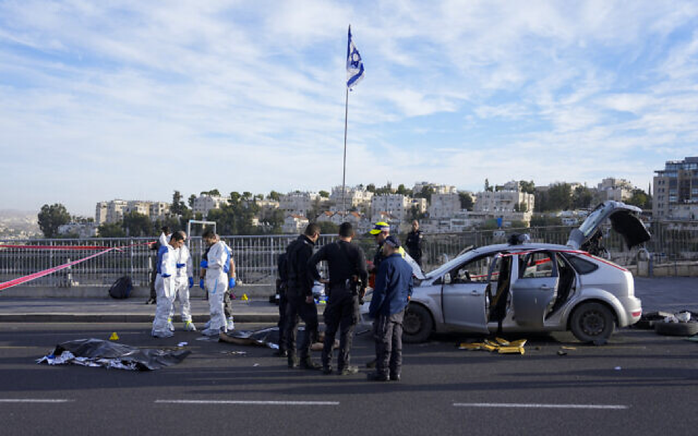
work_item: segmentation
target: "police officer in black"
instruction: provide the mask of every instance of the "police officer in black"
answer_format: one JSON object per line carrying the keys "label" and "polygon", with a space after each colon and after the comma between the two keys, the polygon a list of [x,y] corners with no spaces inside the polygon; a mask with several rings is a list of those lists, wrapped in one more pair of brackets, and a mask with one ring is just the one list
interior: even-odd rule
{"label": "police officer in black", "polygon": [[[320,235],[320,226],[311,222],[300,236],[287,247],[287,263],[288,281],[286,314],[287,318],[286,327],[286,333],[288,360],[288,368],[320,369],[320,365],[312,361],[310,355],[311,344],[318,339],[318,316],[312,293],[313,280],[308,268],[308,261],[312,255],[314,246]],[[299,345],[300,362],[297,356],[296,341],[299,317],[305,322],[306,334]]]}
{"label": "police officer in black", "polygon": [[421,268],[422,264],[422,250],[423,234],[421,230],[419,230],[419,223],[416,219],[412,223],[412,231],[409,232],[405,241],[405,245],[407,248],[408,253],[415,261]]}
{"label": "police officer in black", "polygon": [[277,262],[278,276],[276,283],[276,292],[279,297],[279,319],[278,323],[279,333],[279,348],[275,355],[279,357],[287,357],[287,350],[286,325],[287,319],[286,312],[288,300],[286,296],[288,285],[288,277],[287,256],[285,252],[280,254]]}
{"label": "police officer in black", "polygon": [[[345,222],[340,225],[338,241],[324,246],[310,258],[309,265],[310,271],[314,279],[328,284],[328,300],[324,315],[324,319],[326,326],[322,359],[323,373],[328,374],[332,373],[331,360],[335,338],[338,328],[340,332],[340,342],[337,368],[339,375],[349,375],[358,373],[358,367],[349,365],[351,348],[354,328],[359,318],[359,301],[365,290],[367,279],[367,273],[365,265],[365,258],[360,248],[350,242],[355,234],[351,223]],[[321,261],[327,261],[329,271],[329,281],[320,278],[316,265]]]}

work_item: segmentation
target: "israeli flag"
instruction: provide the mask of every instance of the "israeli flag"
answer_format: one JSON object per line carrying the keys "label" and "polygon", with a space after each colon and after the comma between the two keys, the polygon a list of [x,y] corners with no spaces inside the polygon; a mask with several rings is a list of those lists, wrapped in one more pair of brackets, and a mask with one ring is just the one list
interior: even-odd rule
{"label": "israeli flag", "polygon": [[364,68],[362,59],[352,40],[351,28],[349,25],[348,38],[347,61],[347,86],[350,90],[364,78]]}

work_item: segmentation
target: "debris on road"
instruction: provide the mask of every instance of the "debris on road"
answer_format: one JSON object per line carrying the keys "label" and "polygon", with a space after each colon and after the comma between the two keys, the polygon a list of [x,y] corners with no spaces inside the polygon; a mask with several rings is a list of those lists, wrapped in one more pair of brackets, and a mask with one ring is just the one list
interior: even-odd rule
{"label": "debris on road", "polygon": [[46,363],[50,365],[75,364],[83,366],[145,371],[159,369],[181,363],[192,351],[171,351],[155,349],[141,349],[133,346],[96,339],[81,339],[59,343],[51,353],[37,360],[37,363]]}
{"label": "debris on road", "polygon": [[469,350],[473,351],[478,350],[491,351],[489,352],[496,351],[500,354],[525,354],[524,346],[527,340],[523,339],[511,342],[501,338],[495,338],[495,342],[487,339],[482,342],[476,343],[462,343],[459,345],[459,349],[464,350]]}
{"label": "debris on road", "polygon": [[689,311],[685,311],[673,314],[669,314],[660,322],[655,322],[654,327],[656,333],[661,335],[672,336],[692,336],[698,334],[698,323],[696,320],[696,314]]}

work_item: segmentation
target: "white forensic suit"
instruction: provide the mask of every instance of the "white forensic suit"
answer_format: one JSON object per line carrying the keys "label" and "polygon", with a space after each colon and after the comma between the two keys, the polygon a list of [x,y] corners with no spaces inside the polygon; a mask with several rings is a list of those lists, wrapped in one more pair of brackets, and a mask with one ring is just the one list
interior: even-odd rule
{"label": "white forensic suit", "polygon": [[155,337],[172,337],[173,333],[168,329],[168,321],[175,296],[175,278],[177,271],[177,252],[169,243],[165,243],[158,251],[157,264],[157,274],[155,282],[155,287],[157,296],[156,311],[151,334]]}
{"label": "white forensic suit", "polygon": [[224,242],[218,241],[210,247],[207,257],[207,266],[205,280],[205,288],[208,293],[210,309],[210,324],[208,328],[202,332],[205,336],[217,336],[220,330],[227,332],[227,324],[224,312],[224,294],[227,290],[228,286],[228,274],[230,267],[231,250]]}
{"label": "white forensic suit", "polygon": [[181,308],[181,317],[185,330],[190,331],[195,331],[196,329],[192,323],[190,298],[190,282],[193,276],[193,267],[190,252],[187,246],[185,245],[175,251],[177,258],[175,280],[175,295],[170,313],[169,321],[170,323],[175,314],[176,308],[174,303],[178,300]]}

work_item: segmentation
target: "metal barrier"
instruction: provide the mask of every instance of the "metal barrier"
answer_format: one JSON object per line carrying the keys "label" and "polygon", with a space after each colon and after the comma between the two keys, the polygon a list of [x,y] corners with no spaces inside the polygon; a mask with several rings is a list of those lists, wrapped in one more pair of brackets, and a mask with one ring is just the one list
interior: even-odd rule
{"label": "metal barrier", "polygon": [[[120,251],[113,251],[52,275],[29,282],[25,286],[98,286],[111,285],[118,277],[129,275],[136,286],[148,286],[150,274],[155,264],[155,251],[143,243],[153,242],[156,238],[93,238],[89,239],[57,239],[0,241],[0,244],[13,245],[86,246],[127,247]],[[652,239],[643,246],[628,250],[620,236],[614,232],[608,232],[602,243],[610,253],[611,260],[623,266],[636,265],[639,250],[646,249],[652,256],[653,265],[668,264],[689,261],[698,261],[698,225],[678,222],[657,222],[651,226]],[[476,247],[505,242],[510,233],[529,233],[533,242],[566,243],[571,227],[546,227],[523,229],[507,229],[505,233],[497,230],[444,234],[425,234],[423,265],[424,271],[429,271],[458,255],[464,248],[471,246]],[[259,236],[225,236],[221,238],[232,248],[238,278],[242,283],[272,285],[277,277],[277,258],[298,235],[263,235]],[[55,250],[0,248],[0,282],[24,276],[94,254],[95,250]],[[201,237],[191,237],[189,243],[196,275],[205,248]],[[372,260],[376,246],[373,238],[366,235],[355,239],[366,255],[367,260]],[[334,240],[335,235],[323,235],[318,242],[319,247]],[[400,235],[402,241],[405,235]]]}

